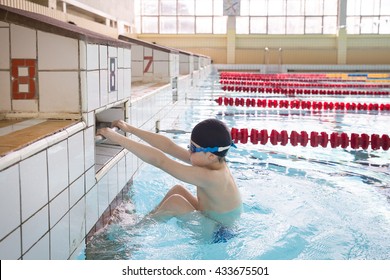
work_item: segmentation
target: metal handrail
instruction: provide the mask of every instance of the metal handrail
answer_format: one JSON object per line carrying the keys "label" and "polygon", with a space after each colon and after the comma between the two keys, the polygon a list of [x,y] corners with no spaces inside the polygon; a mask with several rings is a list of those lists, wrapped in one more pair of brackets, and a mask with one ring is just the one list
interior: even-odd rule
{"label": "metal handrail", "polygon": [[[106,140],[107,140],[104,136],[100,135],[95,135],[95,144],[98,144],[104,142]],[[117,127],[113,127],[112,129],[116,132],[118,132],[120,129]]]}

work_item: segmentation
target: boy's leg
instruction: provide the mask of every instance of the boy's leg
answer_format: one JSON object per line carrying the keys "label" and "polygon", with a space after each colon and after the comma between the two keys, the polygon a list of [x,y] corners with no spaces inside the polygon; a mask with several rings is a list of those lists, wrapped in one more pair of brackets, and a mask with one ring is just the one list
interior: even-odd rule
{"label": "boy's leg", "polygon": [[189,213],[197,210],[186,198],[179,194],[173,194],[167,198],[153,211],[152,215],[153,217],[172,216],[181,215]]}
{"label": "boy's leg", "polygon": [[191,204],[193,208],[198,209],[198,202],[197,198],[190,193],[186,188],[180,185],[175,185],[175,186],[171,188],[160,203],[153,212],[155,212],[165,201],[166,200],[173,195],[177,194],[178,195],[182,196],[184,198]]}

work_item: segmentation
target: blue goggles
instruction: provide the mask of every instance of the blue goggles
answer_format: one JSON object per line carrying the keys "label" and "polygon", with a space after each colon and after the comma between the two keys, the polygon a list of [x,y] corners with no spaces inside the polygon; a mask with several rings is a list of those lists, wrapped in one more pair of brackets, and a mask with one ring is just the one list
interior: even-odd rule
{"label": "blue goggles", "polygon": [[210,152],[212,153],[217,152],[221,152],[227,150],[232,146],[236,148],[236,146],[232,141],[231,145],[223,147],[207,147],[205,148],[201,147],[197,147],[192,143],[191,142],[189,146],[188,144],[188,148],[191,153],[200,152]]}

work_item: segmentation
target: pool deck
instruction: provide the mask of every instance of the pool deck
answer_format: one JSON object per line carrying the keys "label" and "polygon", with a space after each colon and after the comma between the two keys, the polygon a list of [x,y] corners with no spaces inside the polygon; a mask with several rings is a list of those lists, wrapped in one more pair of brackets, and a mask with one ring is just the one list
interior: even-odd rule
{"label": "pool deck", "polygon": [[69,127],[77,122],[73,120],[59,120],[37,119],[23,119],[19,120],[9,119],[4,120],[0,120],[0,157],[2,157],[17,150],[24,148],[32,143],[61,131]]}

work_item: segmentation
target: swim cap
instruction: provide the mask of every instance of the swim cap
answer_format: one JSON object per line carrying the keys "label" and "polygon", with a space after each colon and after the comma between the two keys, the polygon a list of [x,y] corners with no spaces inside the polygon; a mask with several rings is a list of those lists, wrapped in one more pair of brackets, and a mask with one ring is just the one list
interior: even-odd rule
{"label": "swim cap", "polygon": [[[230,132],[226,125],[222,122],[216,119],[206,119],[195,126],[192,131],[191,136],[191,140],[195,143],[201,147],[205,148],[210,147],[210,148],[217,147],[222,147],[231,146],[232,140]],[[218,152],[211,152],[218,156],[223,157],[227,154],[228,150],[228,149]]]}

